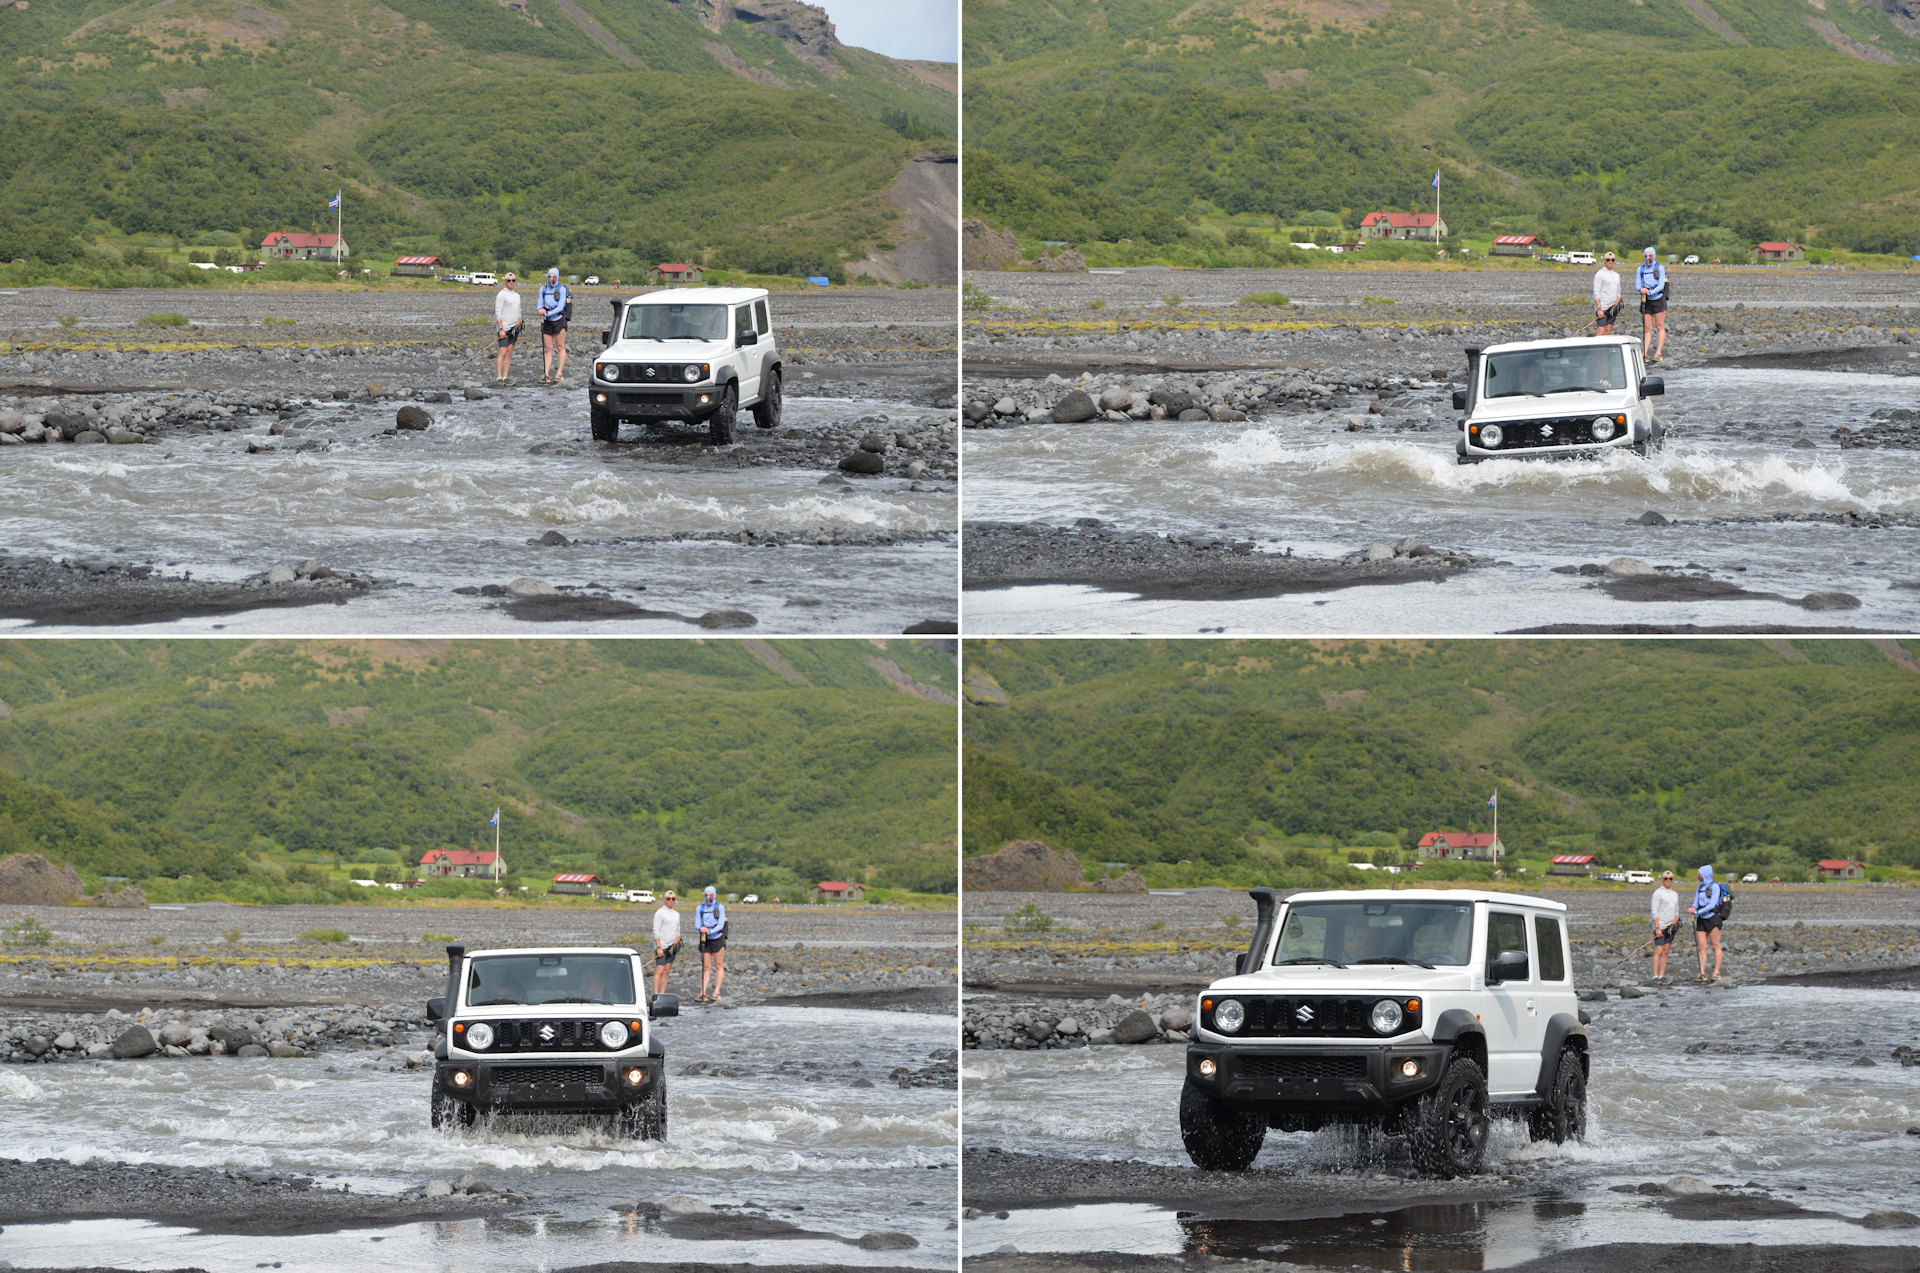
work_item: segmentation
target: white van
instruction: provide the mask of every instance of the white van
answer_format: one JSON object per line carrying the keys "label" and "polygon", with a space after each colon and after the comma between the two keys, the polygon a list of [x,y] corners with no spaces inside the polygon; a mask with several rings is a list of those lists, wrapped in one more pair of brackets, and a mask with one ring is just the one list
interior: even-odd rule
{"label": "white van", "polygon": [[1596,262],[1595,255],[1590,251],[1570,251],[1567,255],[1568,262],[1575,265],[1594,266]]}
{"label": "white van", "polygon": [[647,904],[653,904],[656,900],[653,892],[649,890],[630,890],[627,895],[627,900],[632,903]]}
{"label": "white van", "polygon": [[488,272],[474,272],[468,276],[468,281],[472,286],[498,287],[498,280],[495,274]]}
{"label": "white van", "polygon": [[1625,880],[1628,884],[1647,885],[1653,883],[1654,877],[1650,871],[1626,871]]}

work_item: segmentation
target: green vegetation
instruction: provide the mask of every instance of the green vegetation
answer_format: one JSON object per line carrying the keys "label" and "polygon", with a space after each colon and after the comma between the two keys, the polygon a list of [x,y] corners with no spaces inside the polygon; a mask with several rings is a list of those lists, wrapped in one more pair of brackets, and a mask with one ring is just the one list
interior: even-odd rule
{"label": "green vegetation", "polygon": [[243,934],[241,930],[237,928],[231,928],[223,931],[223,940],[230,945],[237,945],[241,943]]}
{"label": "green vegetation", "polygon": [[[1353,885],[1355,860],[1387,865],[1409,860],[1427,830],[1487,830],[1488,794],[1498,789],[1507,871],[1542,875],[1552,854],[1591,852],[1608,868],[1669,866],[1688,874],[1700,863],[1799,881],[1818,858],[1855,856],[1886,878],[1909,878],[1920,865],[1920,790],[1907,779],[1920,757],[1920,676],[1868,642],[1785,641],[1397,642],[981,642],[968,645],[967,660],[1013,696],[1010,707],[967,707],[963,852],[992,852],[1007,840],[1035,838],[1078,857],[1092,880],[1105,860],[1135,863],[1151,885]],[[1489,880],[1495,868],[1481,862],[1426,862],[1420,879]]]}
{"label": "green vegetation", "polygon": [[321,943],[347,943],[350,939],[349,935],[343,930],[336,928],[309,929],[299,935],[299,940]]}
{"label": "green vegetation", "polygon": [[[954,888],[954,709],[902,692],[869,662],[883,657],[922,685],[957,694],[954,658],[938,641],[895,638],[884,645],[851,641],[349,643],[95,642],[20,641],[0,646],[0,854],[36,851],[89,875],[131,876],[156,903],[222,898],[245,903],[494,900],[497,887],[536,898],[552,873],[587,870],[629,887],[698,886],[798,900],[818,879],[852,879],[883,888],[952,895]],[[501,807],[509,880],[436,879],[401,893],[349,884],[350,877],[400,873],[433,847],[492,848],[487,821]]]}
{"label": "green vegetation", "polygon": [[1053,927],[1054,919],[1039,908],[1037,903],[1030,902],[1019,908],[1009,912],[1003,916],[1003,927],[1005,931],[1013,933],[1036,933],[1049,931]]}
{"label": "green vegetation", "polygon": [[[1441,210],[1454,237],[1526,232],[1578,246],[1642,246],[1742,261],[1754,241],[1788,237],[1819,246],[1904,256],[1920,248],[1920,38],[1881,4],[1808,4],[1803,0],[1710,0],[1724,33],[1675,0],[1598,5],[1586,0],[1534,0],[1520,11],[1494,0],[1394,0],[1390,5],[1287,6],[1256,0],[1193,6],[1180,0],[1059,0],[1045,7],[990,2],[965,5],[967,213],[1024,236],[1074,242],[1092,264],[1351,265],[1349,260],[1290,248],[1290,241],[1339,241],[1369,210],[1430,210],[1434,171],[1441,173]],[[1434,259],[1432,244],[1367,245],[1364,259]],[[1822,37],[1823,22],[1853,53]]]}
{"label": "green vegetation", "polygon": [[[819,60],[763,29],[775,24],[728,20],[717,33],[674,0],[574,0],[620,47],[606,48],[554,0],[531,0],[524,12],[475,0],[270,0],[238,8],[229,0],[141,0],[111,10],[85,0],[44,0],[5,16],[6,75],[0,78],[0,280],[111,287],[236,285],[233,274],[187,268],[190,257],[221,265],[251,258],[268,230],[332,231],[328,202],[340,190],[355,269],[402,252],[433,252],[469,269],[562,265],[563,272],[638,275],[663,258],[771,274],[829,273],[884,238],[895,214],[883,193],[910,156],[957,133],[953,92],[882,56],[844,47]],[[339,267],[286,264],[246,277],[330,277]]]}
{"label": "green vegetation", "polygon": [[189,321],[185,315],[169,311],[149,313],[141,316],[137,321],[139,325],[157,327],[184,327],[189,325]]}
{"label": "green vegetation", "polygon": [[420,940],[423,945],[438,946],[443,946],[454,943],[456,939],[451,935],[427,932],[423,933]]}
{"label": "green vegetation", "polygon": [[0,930],[0,943],[10,947],[24,947],[35,948],[49,946],[53,940],[52,930],[35,917],[25,917]]}
{"label": "green vegetation", "polygon": [[1249,294],[1240,298],[1240,303],[1250,305],[1265,307],[1285,307],[1291,305],[1291,299],[1286,295],[1276,291],[1268,291]]}

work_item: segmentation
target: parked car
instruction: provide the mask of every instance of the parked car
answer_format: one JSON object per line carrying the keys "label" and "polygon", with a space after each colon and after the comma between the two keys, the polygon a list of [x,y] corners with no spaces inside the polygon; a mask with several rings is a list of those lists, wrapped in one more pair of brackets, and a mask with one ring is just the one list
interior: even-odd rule
{"label": "parked car", "polygon": [[1650,871],[1627,871],[1625,875],[1625,883],[1642,885],[1651,884],[1655,878]]}
{"label": "parked car", "polygon": [[750,893],[746,895],[741,899],[743,903],[750,904],[757,904],[760,900],[758,895]]}
{"label": "parked car", "polygon": [[1760,877],[1755,873],[1750,872],[1743,875],[1741,879],[1743,883],[1757,883]]}
{"label": "parked car", "polygon": [[427,1019],[440,1023],[430,1097],[431,1126],[474,1125],[482,1114],[580,1115],[608,1119],[620,1134],[640,1139],[663,1140],[667,1132],[665,1051],[651,1030],[654,1019],[678,1015],[677,995],[647,995],[648,980],[641,956],[631,949],[548,947],[468,951],[458,945],[446,947],[449,962],[445,995],[426,1001]]}
{"label": "parked car", "polygon": [[1458,463],[1470,464],[1498,458],[1559,458],[1629,449],[1643,456],[1662,445],[1664,426],[1654,413],[1650,399],[1664,394],[1663,377],[1646,375],[1640,340],[1631,336],[1602,336],[1521,342],[1467,349],[1468,388],[1453,392],[1453,407],[1464,412],[1456,445]]}
{"label": "parked car", "polygon": [[602,333],[602,352],[594,361],[588,388],[591,435],[598,442],[616,441],[621,420],[654,421],[674,420],[705,424],[711,445],[731,446],[739,410],[750,408],[757,428],[777,429],[783,412],[782,359],[771,322],[769,293],[757,288],[703,288],[696,291],[664,291],[613,301],[614,324]]}
{"label": "parked car", "polygon": [[589,275],[583,281],[583,285],[590,286],[599,286],[600,280],[597,275]]}
{"label": "parked car", "polygon": [[1596,259],[1594,253],[1590,251],[1572,251],[1567,254],[1568,264],[1591,266],[1596,264]]}
{"label": "parked car", "polygon": [[1281,901],[1277,889],[1253,889],[1257,912],[1249,949],[1236,959],[1236,972],[1198,995],[1178,1113],[1183,1143],[1193,1163],[1206,1170],[1243,1170],[1255,1160],[1269,1128],[1293,1133],[1343,1124],[1407,1139],[1416,1171],[1438,1177],[1471,1176],[1480,1169],[1494,1116],[1523,1119],[1533,1141],[1586,1139],[1589,1038],[1581,1021],[1567,940],[1565,904],[1542,898],[1474,890],[1367,890],[1302,892]]}
{"label": "parked car", "polygon": [[1374,863],[1362,862],[1364,863],[1349,863],[1350,869],[1365,871],[1369,871],[1377,869]]}
{"label": "parked car", "polygon": [[474,272],[467,277],[469,284],[475,286],[494,287],[498,286],[498,278],[491,272]]}
{"label": "parked car", "polygon": [[1696,265],[1700,263],[1700,258],[1695,254],[1689,254],[1683,258],[1682,263],[1688,265]]}
{"label": "parked car", "polygon": [[1608,882],[1627,883],[1627,877],[1624,872],[1603,872],[1597,878],[1603,882]]}
{"label": "parked car", "polygon": [[654,893],[650,890],[630,890],[627,895],[628,900],[634,903],[645,904],[653,904],[656,900]]}

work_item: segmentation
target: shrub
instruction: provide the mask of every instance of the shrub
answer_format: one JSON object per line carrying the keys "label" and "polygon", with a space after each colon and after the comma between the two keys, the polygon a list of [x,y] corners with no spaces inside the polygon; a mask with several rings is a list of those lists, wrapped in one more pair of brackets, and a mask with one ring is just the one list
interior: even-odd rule
{"label": "shrub", "polygon": [[225,942],[231,945],[238,945],[242,940],[242,933],[240,929],[236,928],[230,928],[224,931],[223,936]]}
{"label": "shrub", "polygon": [[1237,928],[1244,919],[1238,912],[1230,912],[1223,916],[1223,924],[1230,929]]}
{"label": "shrub", "polygon": [[58,323],[62,329],[71,330],[78,324],[78,316],[71,313],[63,313],[57,316]]}
{"label": "shrub", "polygon": [[1003,917],[1003,928],[1009,932],[1024,932],[1034,933],[1049,931],[1054,923],[1053,918],[1040,910],[1037,904],[1031,902]]}
{"label": "shrub", "polygon": [[1390,306],[1396,303],[1394,298],[1367,295],[1362,297],[1361,304],[1368,306]]}
{"label": "shrub", "polygon": [[443,946],[452,944],[456,941],[453,936],[445,934],[427,932],[422,934],[420,940],[422,944]]}
{"label": "shrub", "polygon": [[297,326],[298,318],[267,315],[260,319],[262,326]]}
{"label": "shrub", "polygon": [[9,946],[42,947],[51,944],[53,937],[52,931],[36,918],[26,917],[0,931],[0,941]]}
{"label": "shrub", "polygon": [[137,320],[139,325],[155,327],[186,327],[189,323],[188,317],[176,312],[157,312],[144,315]]}
{"label": "shrub", "polygon": [[1099,311],[1104,309],[1106,304],[1104,298],[1096,298],[1088,303],[1088,308],[1093,311]]}
{"label": "shrub", "polygon": [[1163,930],[1165,925],[1165,921],[1157,919],[1150,922],[1148,926],[1149,930],[1157,932]]}
{"label": "shrub", "polygon": [[165,934],[154,934],[148,938],[148,945],[156,947],[164,945],[167,940]]}
{"label": "shrub", "polygon": [[349,935],[343,930],[336,928],[325,928],[309,930],[299,935],[301,940],[324,943],[345,943],[350,940]]}
{"label": "shrub", "polygon": [[1175,309],[1179,308],[1184,298],[1178,293],[1169,293],[1163,295],[1161,299],[1164,306]]}
{"label": "shrub", "polygon": [[969,281],[962,284],[962,308],[968,310],[985,310],[993,307],[992,297],[983,289]]}
{"label": "shrub", "polygon": [[1240,298],[1240,303],[1250,305],[1270,307],[1284,307],[1291,304],[1290,298],[1281,292],[1260,292],[1247,295]]}

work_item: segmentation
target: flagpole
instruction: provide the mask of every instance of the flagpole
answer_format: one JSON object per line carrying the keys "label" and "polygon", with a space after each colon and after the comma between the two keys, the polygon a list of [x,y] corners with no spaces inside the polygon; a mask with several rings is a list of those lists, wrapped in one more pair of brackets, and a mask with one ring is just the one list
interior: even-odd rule
{"label": "flagpole", "polygon": [[495,860],[493,865],[494,877],[497,881],[500,877],[500,826],[499,811],[497,808],[494,820],[494,828],[496,835],[496,843]]}

